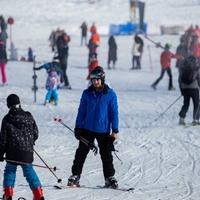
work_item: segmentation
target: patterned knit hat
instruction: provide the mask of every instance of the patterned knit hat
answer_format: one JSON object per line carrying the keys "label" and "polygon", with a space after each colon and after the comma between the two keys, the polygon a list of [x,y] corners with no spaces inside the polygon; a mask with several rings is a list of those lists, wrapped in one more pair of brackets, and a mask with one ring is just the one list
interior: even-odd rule
{"label": "patterned knit hat", "polygon": [[20,100],[18,96],[15,94],[10,94],[7,98],[7,104],[8,108],[10,108],[16,105],[20,104]]}

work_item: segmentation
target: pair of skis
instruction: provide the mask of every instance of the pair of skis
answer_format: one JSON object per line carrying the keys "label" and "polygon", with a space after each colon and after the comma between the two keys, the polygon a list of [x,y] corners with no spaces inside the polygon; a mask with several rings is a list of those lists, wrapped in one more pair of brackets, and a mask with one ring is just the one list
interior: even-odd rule
{"label": "pair of skis", "polygon": [[121,187],[115,188],[107,187],[99,185],[92,187],[94,186],[87,186],[83,185],[77,186],[64,186],[54,185],[55,190],[56,189],[61,189],[59,190],[64,189],[71,189],[75,188],[74,189],[78,188],[91,189],[108,189],[120,191],[125,192],[132,192],[136,189],[132,187],[122,188]]}

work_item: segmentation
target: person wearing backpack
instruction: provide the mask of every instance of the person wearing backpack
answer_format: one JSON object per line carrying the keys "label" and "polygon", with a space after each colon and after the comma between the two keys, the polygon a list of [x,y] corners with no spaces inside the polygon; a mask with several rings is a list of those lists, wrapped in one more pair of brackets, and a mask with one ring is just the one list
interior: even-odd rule
{"label": "person wearing backpack", "polygon": [[183,105],[179,113],[179,118],[180,116],[179,123],[181,125],[185,125],[185,120],[186,114],[189,108],[190,103],[190,99],[192,99],[193,105],[193,120],[192,124],[196,125],[199,124],[199,108],[200,110],[199,103],[199,98],[200,78],[200,72],[199,67],[197,64],[197,60],[194,56],[190,56],[186,58],[185,58],[183,62],[183,66],[179,69],[179,80],[178,78],[180,90],[183,97]]}

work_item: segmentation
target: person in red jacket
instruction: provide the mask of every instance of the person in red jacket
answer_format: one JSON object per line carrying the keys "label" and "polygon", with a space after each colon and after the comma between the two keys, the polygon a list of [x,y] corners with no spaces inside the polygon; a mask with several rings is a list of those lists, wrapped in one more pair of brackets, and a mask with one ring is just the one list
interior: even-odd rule
{"label": "person in red jacket", "polygon": [[97,54],[95,53],[94,53],[91,58],[90,61],[88,68],[88,73],[87,80],[90,80],[90,74],[98,65],[99,67],[99,63],[97,58]]}
{"label": "person in red jacket", "polygon": [[164,50],[161,54],[160,59],[161,68],[161,72],[160,77],[150,86],[154,89],[156,89],[157,84],[158,84],[163,77],[165,73],[165,71],[166,71],[169,77],[169,81],[168,90],[174,90],[175,88],[173,86],[172,74],[171,69],[171,58],[175,58],[177,59],[180,57],[177,55],[172,53],[169,49],[170,49],[170,45],[168,44],[166,44],[164,48]]}

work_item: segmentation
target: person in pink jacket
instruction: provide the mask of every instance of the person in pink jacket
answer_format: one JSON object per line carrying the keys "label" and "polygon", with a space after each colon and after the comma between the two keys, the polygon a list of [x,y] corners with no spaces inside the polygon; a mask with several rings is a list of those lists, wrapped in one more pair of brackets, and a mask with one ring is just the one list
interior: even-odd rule
{"label": "person in pink jacket", "polygon": [[5,69],[7,61],[7,57],[6,50],[4,42],[0,40],[0,69],[2,78],[2,82],[4,86],[7,82],[6,73]]}

